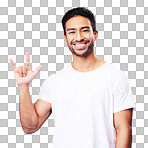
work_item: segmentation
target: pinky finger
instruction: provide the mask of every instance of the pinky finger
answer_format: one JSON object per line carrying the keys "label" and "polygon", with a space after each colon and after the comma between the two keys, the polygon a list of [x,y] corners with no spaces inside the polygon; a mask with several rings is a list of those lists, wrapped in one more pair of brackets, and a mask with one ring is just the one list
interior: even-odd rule
{"label": "pinky finger", "polygon": [[36,77],[36,76],[39,72],[42,67],[42,65],[41,65],[37,67],[33,73],[34,73],[34,77]]}

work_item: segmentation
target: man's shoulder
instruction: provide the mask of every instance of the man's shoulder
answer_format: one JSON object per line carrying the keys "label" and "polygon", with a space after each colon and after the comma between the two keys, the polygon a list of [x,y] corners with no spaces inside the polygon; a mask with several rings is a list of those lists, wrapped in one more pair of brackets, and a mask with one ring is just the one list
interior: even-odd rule
{"label": "man's shoulder", "polygon": [[68,64],[65,66],[60,70],[56,71],[57,72],[48,76],[50,80],[51,79],[57,79],[63,77],[67,74],[68,74],[69,70],[68,67],[69,69],[69,64]]}
{"label": "man's shoulder", "polygon": [[117,65],[110,63],[108,63],[108,66],[106,70],[108,75],[115,79],[120,79],[124,77],[128,77],[127,76],[124,71],[121,70]]}

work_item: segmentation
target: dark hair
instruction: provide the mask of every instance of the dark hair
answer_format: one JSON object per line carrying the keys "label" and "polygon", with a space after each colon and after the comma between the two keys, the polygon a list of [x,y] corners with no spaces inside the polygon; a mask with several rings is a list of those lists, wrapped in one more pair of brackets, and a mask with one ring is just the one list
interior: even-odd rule
{"label": "dark hair", "polygon": [[76,7],[78,8],[74,8],[66,12],[62,19],[62,24],[64,32],[64,36],[65,34],[66,36],[65,25],[67,21],[68,20],[73,17],[76,16],[80,15],[81,16],[88,18],[90,20],[93,31],[94,33],[96,30],[96,22],[95,17],[91,10],[88,9],[84,7]]}

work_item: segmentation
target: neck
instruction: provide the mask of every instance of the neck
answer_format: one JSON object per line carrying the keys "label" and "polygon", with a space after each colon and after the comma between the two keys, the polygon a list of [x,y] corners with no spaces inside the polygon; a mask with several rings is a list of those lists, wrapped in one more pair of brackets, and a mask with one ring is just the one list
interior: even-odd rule
{"label": "neck", "polygon": [[100,60],[99,58],[95,56],[94,51],[94,50],[86,57],[79,57],[73,54],[73,60],[71,64],[75,70],[76,69],[77,71],[86,72],[92,70],[98,66],[98,62],[99,63],[101,62],[101,58]]}

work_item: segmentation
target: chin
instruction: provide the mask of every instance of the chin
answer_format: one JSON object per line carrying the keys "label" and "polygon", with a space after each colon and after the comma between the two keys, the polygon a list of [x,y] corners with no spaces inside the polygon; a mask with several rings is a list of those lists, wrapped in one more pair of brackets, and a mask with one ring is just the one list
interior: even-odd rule
{"label": "chin", "polygon": [[[76,51],[75,53],[75,49],[72,53],[75,55],[81,57],[85,57],[89,55],[90,55],[90,53],[94,50],[87,50],[89,49],[82,51]],[[81,52],[81,53],[80,54],[80,52]]]}

